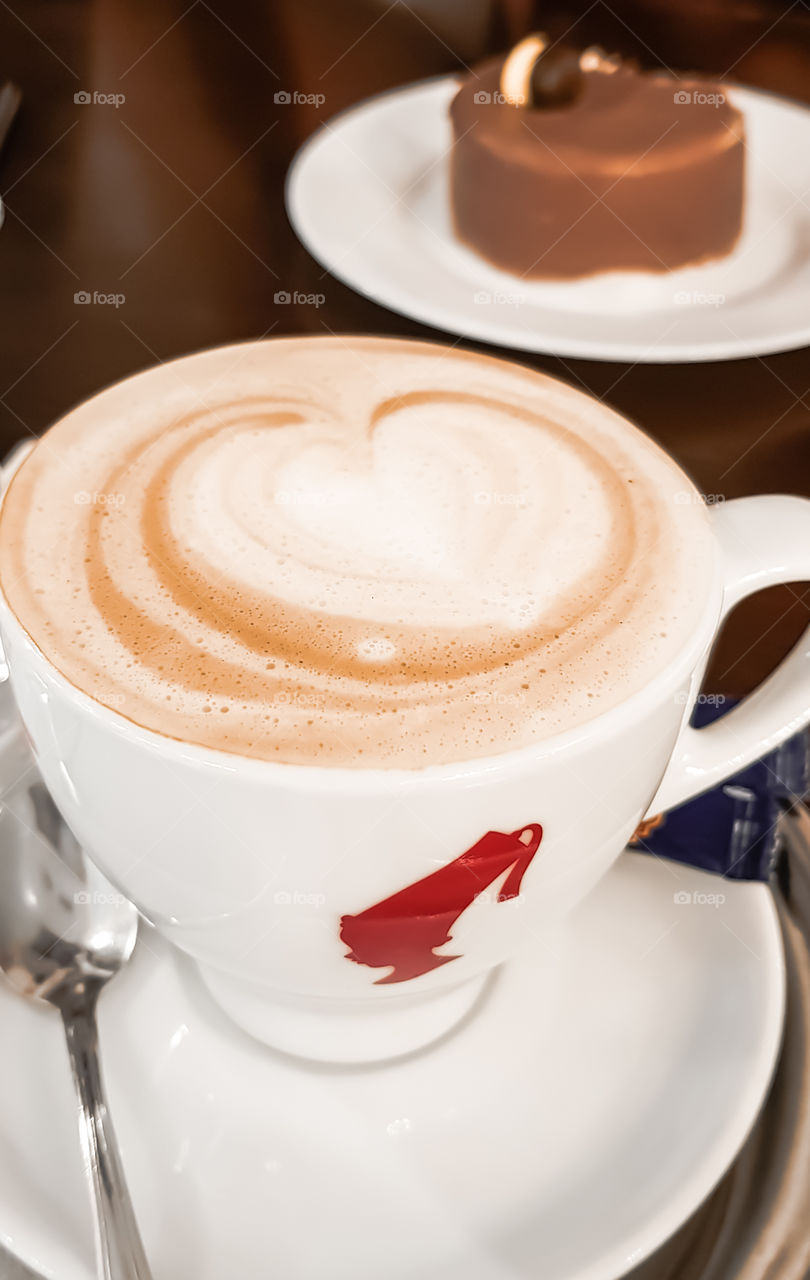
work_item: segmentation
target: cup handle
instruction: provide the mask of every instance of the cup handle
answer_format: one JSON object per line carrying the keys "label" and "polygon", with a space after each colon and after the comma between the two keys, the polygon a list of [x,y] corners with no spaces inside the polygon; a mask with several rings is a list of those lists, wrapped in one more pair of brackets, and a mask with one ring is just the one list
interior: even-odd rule
{"label": "cup handle", "polygon": [[[770,751],[810,722],[810,626],[791,651],[766,680],[737,707],[707,727],[696,730],[689,725],[690,707],[671,759],[646,816],[661,813],[714,786]],[[772,585],[810,580],[810,500],[784,495],[742,498],[714,507],[710,516],[721,548],[724,586],[720,623],[740,600]],[[692,706],[698,694],[700,672],[693,686]]]}

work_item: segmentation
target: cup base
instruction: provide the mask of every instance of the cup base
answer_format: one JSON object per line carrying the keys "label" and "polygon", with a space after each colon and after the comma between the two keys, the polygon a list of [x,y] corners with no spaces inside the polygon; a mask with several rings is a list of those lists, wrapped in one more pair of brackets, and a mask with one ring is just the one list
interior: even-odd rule
{"label": "cup base", "polygon": [[449,1032],[472,1010],[492,975],[486,973],[453,987],[415,997],[397,997],[373,1003],[300,997],[291,999],[203,965],[195,965],[207,989],[221,1009],[247,1033],[272,1048],[293,1055],[336,1064],[354,1064],[395,1058],[425,1047]]}

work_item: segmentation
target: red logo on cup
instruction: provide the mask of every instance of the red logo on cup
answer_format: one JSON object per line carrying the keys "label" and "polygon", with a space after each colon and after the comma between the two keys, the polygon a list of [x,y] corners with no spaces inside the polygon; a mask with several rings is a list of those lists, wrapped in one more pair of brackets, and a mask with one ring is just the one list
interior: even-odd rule
{"label": "red logo on cup", "polygon": [[531,824],[509,833],[490,831],[454,861],[356,915],[343,915],[340,924],[340,938],[350,949],[345,958],[373,968],[390,967],[392,972],[376,980],[375,985],[402,982],[421,975],[460,957],[452,955],[436,955],[434,950],[450,941],[452,928],[458,918],[484,890],[505,872],[510,871],[496,899],[500,903],[518,896],[523,877],[540,844],[543,832],[540,824]]}

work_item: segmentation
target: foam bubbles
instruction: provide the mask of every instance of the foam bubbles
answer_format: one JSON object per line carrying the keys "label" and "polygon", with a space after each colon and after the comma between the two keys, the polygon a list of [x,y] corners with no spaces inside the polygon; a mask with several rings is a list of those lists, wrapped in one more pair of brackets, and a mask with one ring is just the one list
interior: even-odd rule
{"label": "foam bubbles", "polygon": [[397,652],[396,645],[389,639],[385,637],[370,637],[360,641],[357,646],[357,655],[364,660],[382,662],[388,662]]}

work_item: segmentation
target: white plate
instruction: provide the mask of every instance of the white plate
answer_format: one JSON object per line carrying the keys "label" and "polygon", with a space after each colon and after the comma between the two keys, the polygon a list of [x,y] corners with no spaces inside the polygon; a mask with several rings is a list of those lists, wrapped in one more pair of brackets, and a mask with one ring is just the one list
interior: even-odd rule
{"label": "white plate", "polygon": [[[434,1049],[384,1066],[329,1068],[276,1055],[236,1031],[212,1005],[188,964],[148,931],[132,964],[103,995],[101,1037],[112,1107],[137,1210],[157,1280],[268,1280],[611,1280],[649,1254],[694,1211],[733,1160],[761,1105],[777,1055],[783,1012],[783,962],[776,914],[766,886],[725,882],[637,854],[627,854],[571,918],[563,938],[504,968],[474,1017]],[[0,1234],[12,1251],[57,1280],[92,1280],[91,1237],[68,1071],[56,1014],[27,1004],[1,985]],[[702,899],[725,894],[720,906]]]}
{"label": "white plate", "polygon": [[454,77],[444,77],[371,99],[324,124],[295,157],[287,183],[287,208],[295,230],[310,252],[333,274],[378,303],[430,325],[471,338],[518,349],[605,360],[663,362],[729,359],[796,348],[810,339],[810,110],[762,93],[734,86],[730,96],[745,115],[747,135],[747,186],[745,228],[736,250],[720,263],[668,273],[612,273],[573,283],[532,283],[499,271],[455,240],[449,217],[446,160],[452,137],[446,109],[457,85]]}

